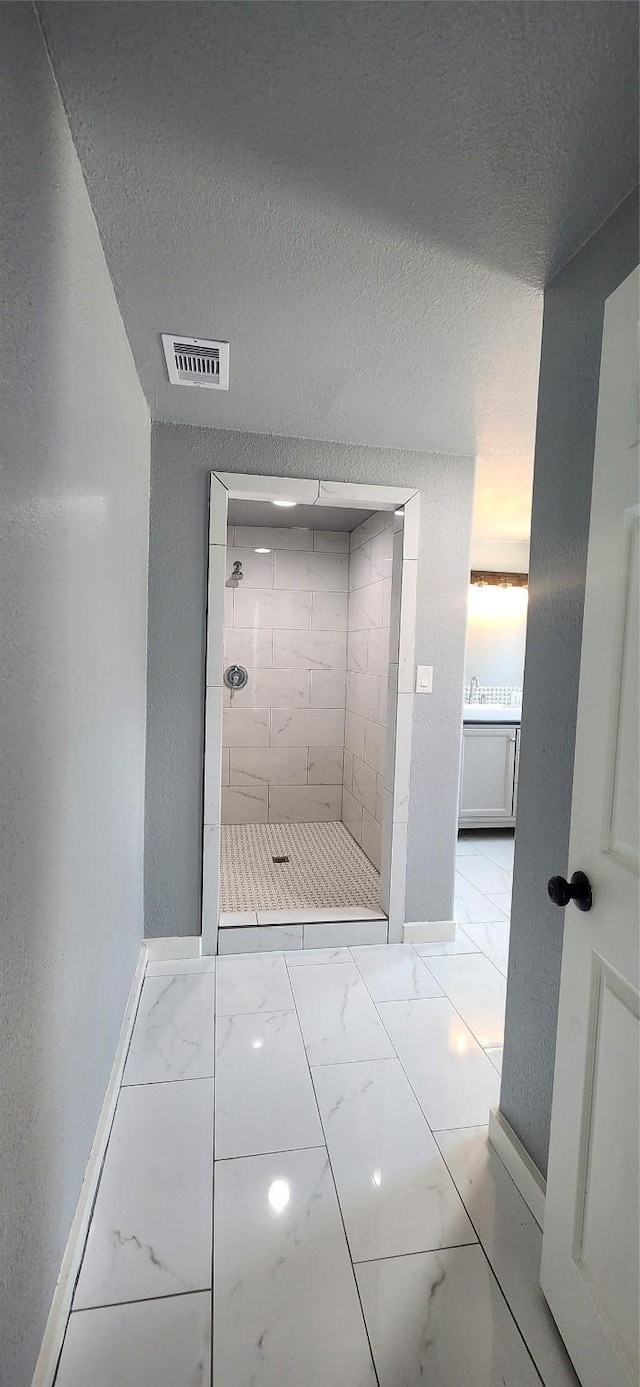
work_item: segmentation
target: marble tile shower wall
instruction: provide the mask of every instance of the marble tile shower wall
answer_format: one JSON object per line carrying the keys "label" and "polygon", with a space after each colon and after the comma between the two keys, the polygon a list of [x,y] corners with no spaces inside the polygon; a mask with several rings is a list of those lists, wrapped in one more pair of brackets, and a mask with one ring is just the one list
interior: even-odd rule
{"label": "marble tile shower wall", "polygon": [[364,521],[350,535],[346,706],[342,814],[344,824],[376,867],[380,871],[384,793],[391,597],[394,521],[393,514],[379,512]]}
{"label": "marble tile shower wall", "polygon": [[[224,692],[222,771],[222,824],[332,821],[341,819],[345,713],[349,534],[298,528],[234,527],[229,528],[225,582],[224,667],[236,662],[246,667],[250,676],[245,690]],[[234,561],[241,561],[244,578],[236,586],[229,583]],[[265,554],[255,553],[259,547],[271,551]]]}

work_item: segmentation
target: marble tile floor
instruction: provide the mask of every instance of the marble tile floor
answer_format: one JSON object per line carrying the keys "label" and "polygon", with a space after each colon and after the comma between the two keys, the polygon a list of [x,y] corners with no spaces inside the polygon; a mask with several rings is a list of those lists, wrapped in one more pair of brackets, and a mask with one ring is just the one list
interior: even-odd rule
{"label": "marble tile floor", "polygon": [[541,1387],[577,1387],[571,1367],[538,1285],[541,1231],[486,1137],[489,1108],[498,1101],[502,1006],[496,964],[471,939],[469,953],[420,953],[409,944],[229,956],[148,967],[56,1380],[58,1387],[274,1387]]}

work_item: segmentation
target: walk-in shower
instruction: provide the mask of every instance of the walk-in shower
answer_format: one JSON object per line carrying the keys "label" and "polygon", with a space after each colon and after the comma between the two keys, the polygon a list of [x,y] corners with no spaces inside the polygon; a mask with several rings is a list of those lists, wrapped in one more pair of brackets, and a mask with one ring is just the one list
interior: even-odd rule
{"label": "walk-in shower", "polygon": [[387,940],[394,817],[398,672],[404,541],[403,505],[376,509],[374,487],[368,507],[297,502],[296,506],[277,507],[271,499],[229,495],[224,533],[217,518],[219,540],[212,543],[209,589],[203,932],[222,951],[256,947],[317,945],[330,937],[320,926],[349,926],[356,941],[373,942]]}

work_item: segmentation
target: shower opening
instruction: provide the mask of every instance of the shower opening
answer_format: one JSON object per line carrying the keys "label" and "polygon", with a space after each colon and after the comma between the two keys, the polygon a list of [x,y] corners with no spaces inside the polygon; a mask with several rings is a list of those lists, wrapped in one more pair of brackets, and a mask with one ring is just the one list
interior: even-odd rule
{"label": "shower opening", "polygon": [[[407,557],[405,539],[417,545],[418,496],[377,487],[212,475],[207,661],[204,830],[203,953],[385,941],[399,931],[390,903],[403,897],[411,692],[399,686],[400,661],[413,672],[413,613],[410,609],[418,559]],[[404,755],[398,756],[398,716],[405,723]],[[376,508],[376,492],[384,493],[384,507]],[[319,500],[323,486],[332,492]]]}

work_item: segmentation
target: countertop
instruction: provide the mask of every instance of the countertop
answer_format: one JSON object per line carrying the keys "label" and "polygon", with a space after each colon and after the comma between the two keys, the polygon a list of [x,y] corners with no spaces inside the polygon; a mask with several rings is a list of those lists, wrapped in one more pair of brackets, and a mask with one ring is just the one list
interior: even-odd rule
{"label": "countertop", "polygon": [[521,721],[521,706],[473,703],[463,705],[463,725],[499,724],[520,726]]}

